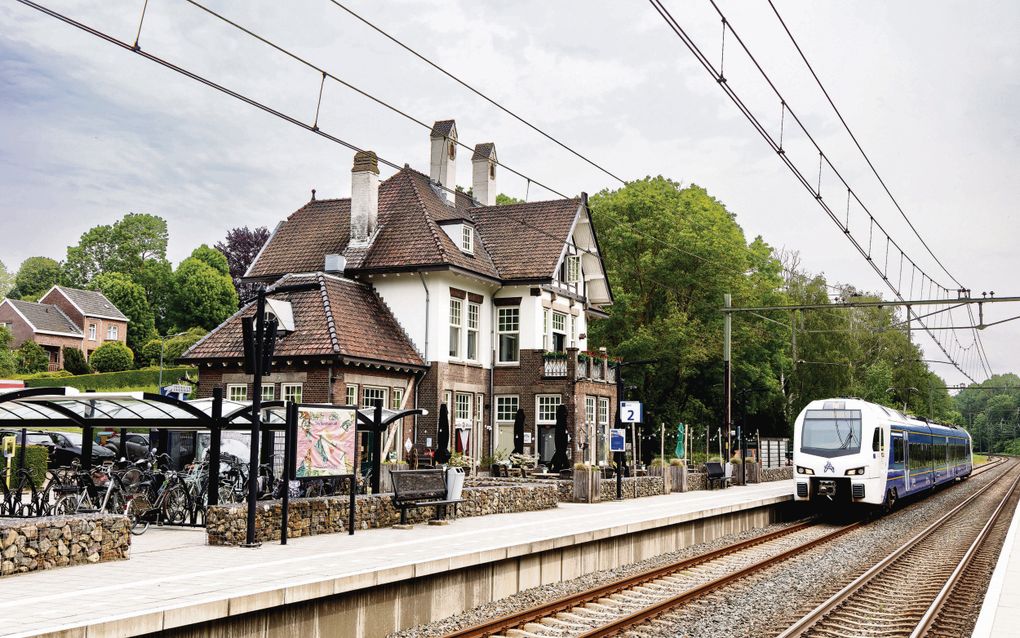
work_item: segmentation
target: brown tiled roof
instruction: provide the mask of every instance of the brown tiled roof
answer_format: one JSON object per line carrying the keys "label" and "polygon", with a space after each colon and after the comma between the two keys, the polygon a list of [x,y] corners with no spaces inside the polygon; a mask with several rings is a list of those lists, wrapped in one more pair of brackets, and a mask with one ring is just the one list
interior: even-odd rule
{"label": "brown tiled roof", "polygon": [[431,137],[449,137],[455,126],[455,120],[446,120],[436,121],[434,124],[430,134]]}
{"label": "brown tiled roof", "polygon": [[[304,279],[314,279],[320,284],[317,290],[274,295],[269,296],[292,302],[295,330],[277,339],[274,357],[279,358],[310,356],[349,357],[402,365],[423,366],[424,362],[389,310],[369,286],[339,277],[316,274],[286,276],[281,282],[296,283]],[[240,359],[243,355],[241,319],[252,314],[254,304],[249,304],[192,347],[181,359],[189,361]]]}
{"label": "brown tiled roof", "polygon": [[87,316],[107,317],[124,321],[128,321],[128,319],[102,292],[72,288],[61,286],[54,287],[65,295]]}
{"label": "brown tiled roof", "polygon": [[55,305],[38,303],[7,298],[7,302],[22,315],[36,332],[52,332],[82,336],[83,334],[81,327],[74,324],[66,314]]}
{"label": "brown tiled roof", "polygon": [[246,274],[251,277],[278,277],[291,272],[317,272],[324,268],[325,254],[342,254],[349,240],[350,230],[350,199],[311,200],[292,214],[277,227],[270,240]]}
{"label": "brown tiled roof", "polygon": [[478,232],[503,280],[548,278],[554,273],[581,203],[579,198],[475,208],[472,212],[476,223]]}
{"label": "brown tiled roof", "polygon": [[489,159],[493,153],[494,143],[480,143],[475,146],[472,158],[472,160]]}

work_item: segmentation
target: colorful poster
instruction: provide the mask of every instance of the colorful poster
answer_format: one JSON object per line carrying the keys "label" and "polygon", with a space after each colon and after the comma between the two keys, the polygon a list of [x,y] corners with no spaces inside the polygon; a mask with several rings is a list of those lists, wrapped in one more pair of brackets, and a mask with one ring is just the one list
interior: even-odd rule
{"label": "colorful poster", "polygon": [[347,475],[354,474],[356,442],[356,413],[354,409],[300,407],[298,411],[298,428],[296,450],[296,476],[300,478]]}

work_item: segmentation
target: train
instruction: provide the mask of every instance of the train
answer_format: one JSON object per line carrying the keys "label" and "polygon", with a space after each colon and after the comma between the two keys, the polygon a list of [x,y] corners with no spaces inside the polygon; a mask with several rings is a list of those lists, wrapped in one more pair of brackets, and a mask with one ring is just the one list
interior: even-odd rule
{"label": "train", "polygon": [[835,505],[879,507],[890,511],[898,499],[930,491],[939,485],[967,478],[973,469],[972,442],[969,433],[959,427],[941,425],[905,415],[898,410],[859,399],[841,398],[817,400],[807,405],[797,418],[794,427],[794,501],[808,502],[821,508]]}

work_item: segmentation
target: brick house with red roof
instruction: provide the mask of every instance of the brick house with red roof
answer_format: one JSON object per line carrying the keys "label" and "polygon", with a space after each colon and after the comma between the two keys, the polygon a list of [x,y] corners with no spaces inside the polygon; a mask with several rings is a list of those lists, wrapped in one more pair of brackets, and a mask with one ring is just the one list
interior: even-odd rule
{"label": "brick house with red roof", "polygon": [[[305,402],[420,407],[430,412],[390,435],[384,451],[402,456],[405,439],[425,448],[434,446],[439,407],[447,404],[453,431],[451,446],[476,459],[513,448],[512,428],[515,412],[523,408],[527,423],[526,450],[546,460],[552,455],[552,434],[557,406],[566,404],[573,461],[604,462],[615,387],[604,351],[588,358],[587,321],[602,316],[612,297],[586,197],[496,206],[496,152],[494,144],[478,144],[472,157],[472,196],[456,191],[457,130],[453,120],[437,122],[430,135],[430,176],[406,167],[381,182],[374,152],[356,153],[349,199],[312,199],[279,224],[247,272],[245,278],[270,284],[295,277],[313,277],[320,282],[321,293],[299,293],[279,298],[293,302],[293,332],[279,338],[271,381],[303,385],[299,395]],[[240,317],[252,312],[245,308],[192,348],[183,358],[200,366],[199,395],[207,397],[215,386],[225,387],[227,397],[240,398],[252,380],[241,372]],[[318,298],[333,317],[327,321]]]}

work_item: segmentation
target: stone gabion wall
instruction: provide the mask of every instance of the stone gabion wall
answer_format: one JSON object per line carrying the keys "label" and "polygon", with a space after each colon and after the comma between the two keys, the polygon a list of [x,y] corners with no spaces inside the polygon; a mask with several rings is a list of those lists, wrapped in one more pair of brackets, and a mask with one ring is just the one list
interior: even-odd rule
{"label": "stone gabion wall", "polygon": [[785,466],[787,467],[773,468],[762,468],[760,472],[761,481],[766,482],[793,479],[793,466]]}
{"label": "stone gabion wall", "polygon": [[0,576],[72,565],[95,563],[129,558],[130,542],[128,519],[120,515],[91,514],[86,515],[0,520]]}
{"label": "stone gabion wall", "polygon": [[[478,516],[556,508],[558,500],[556,485],[550,483],[532,483],[490,487],[466,487],[457,510],[458,516]],[[349,501],[347,497],[296,498],[290,501],[288,535],[292,538],[312,535],[347,532]],[[210,545],[239,545],[245,543],[246,521],[246,508],[244,503],[209,507],[207,521],[207,540]],[[365,529],[392,526],[400,521],[399,510],[393,506],[390,494],[370,495],[358,495],[356,502],[355,529]],[[256,514],[256,540],[260,542],[279,540],[282,506],[280,501],[260,501]],[[414,523],[423,522],[434,517],[435,507],[408,509],[408,521]]]}
{"label": "stone gabion wall", "polygon": [[689,471],[687,476],[688,486],[688,491],[705,490],[707,486],[706,474],[702,472]]}
{"label": "stone gabion wall", "polygon": [[[662,477],[648,476],[623,478],[622,495],[624,499],[638,498],[662,495],[664,489]],[[600,498],[604,501],[614,500],[616,496],[616,479],[601,479],[601,489]]]}

